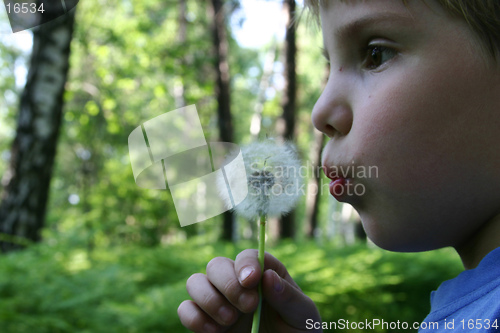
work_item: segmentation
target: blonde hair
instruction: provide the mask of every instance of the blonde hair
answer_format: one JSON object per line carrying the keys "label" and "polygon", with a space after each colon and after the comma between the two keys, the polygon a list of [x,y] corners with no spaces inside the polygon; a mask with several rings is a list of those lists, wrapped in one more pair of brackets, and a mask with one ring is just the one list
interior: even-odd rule
{"label": "blonde hair", "polygon": [[[484,43],[485,49],[496,60],[500,52],[500,0],[435,0],[446,10],[455,16],[463,18]],[[309,9],[316,19],[319,19],[319,11],[320,3],[332,0],[305,0],[305,6]],[[406,4],[409,0],[401,0]]]}

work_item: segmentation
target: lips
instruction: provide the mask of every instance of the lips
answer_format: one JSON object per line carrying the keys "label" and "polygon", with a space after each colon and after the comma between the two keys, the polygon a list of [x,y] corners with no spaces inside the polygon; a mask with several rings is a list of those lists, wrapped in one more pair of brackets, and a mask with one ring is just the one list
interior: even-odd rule
{"label": "lips", "polygon": [[346,180],[343,178],[338,178],[336,179],[331,181],[329,185],[329,190],[331,195],[337,199],[339,201],[341,201],[342,197],[346,194],[345,188],[346,190]]}
{"label": "lips", "polygon": [[344,169],[340,166],[334,167],[328,167],[323,164],[323,170],[325,174],[331,181],[329,185],[329,189],[330,193],[333,197],[339,201],[344,201],[349,194],[348,187],[352,181],[352,177],[347,172],[343,173],[338,170],[349,170],[348,168]]}

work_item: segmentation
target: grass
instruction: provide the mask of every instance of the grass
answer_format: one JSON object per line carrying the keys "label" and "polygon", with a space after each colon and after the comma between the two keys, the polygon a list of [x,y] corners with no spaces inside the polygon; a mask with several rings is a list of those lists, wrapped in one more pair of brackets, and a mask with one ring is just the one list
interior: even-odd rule
{"label": "grass", "polygon": [[[90,255],[83,249],[71,249],[43,244],[30,247],[26,250],[0,257],[0,325],[2,332],[25,333],[93,332],[120,333],[188,332],[180,324],[176,311],[179,304],[188,297],[184,283],[191,274],[204,271],[209,260],[216,256],[234,257],[249,244],[204,244],[202,240],[194,238],[180,245],[152,248],[131,247],[97,248]],[[328,245],[319,247],[313,242],[297,243],[283,242],[267,250],[284,262],[299,285],[317,303],[324,321],[348,320],[361,321],[377,318],[387,321],[421,321],[429,310],[429,293],[443,281],[456,275],[461,270],[458,258],[449,250],[415,254],[397,254],[362,245],[340,248]],[[380,328],[377,332],[390,332]]]}

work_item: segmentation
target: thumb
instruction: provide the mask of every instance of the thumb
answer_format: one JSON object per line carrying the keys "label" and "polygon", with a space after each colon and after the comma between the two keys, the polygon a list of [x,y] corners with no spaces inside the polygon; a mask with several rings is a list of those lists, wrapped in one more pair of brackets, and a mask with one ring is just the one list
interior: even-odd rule
{"label": "thumb", "polygon": [[300,289],[281,277],[274,270],[265,270],[262,281],[263,295],[265,300],[280,316],[288,325],[297,329],[306,330],[306,322],[309,318],[315,321],[320,321],[320,315],[313,301],[300,290]]}

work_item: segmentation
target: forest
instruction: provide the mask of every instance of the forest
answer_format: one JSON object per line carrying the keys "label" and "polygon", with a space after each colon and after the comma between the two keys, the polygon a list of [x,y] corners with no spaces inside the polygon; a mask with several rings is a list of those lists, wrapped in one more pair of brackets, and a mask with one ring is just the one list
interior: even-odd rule
{"label": "forest", "polygon": [[[65,14],[26,31],[12,33],[4,7],[0,11],[0,332],[38,332],[187,332],[177,317],[177,306],[188,297],[185,286],[188,276],[198,272],[204,273],[208,262],[217,255],[233,258],[245,248],[257,248],[257,221],[247,220],[231,211],[181,228],[170,190],[140,188],[135,181],[129,154],[128,138],[132,131],[149,120],[173,110],[195,104],[207,142],[231,142],[241,146],[269,138],[280,138],[294,143],[307,173],[304,180],[306,192],[290,215],[269,219],[267,250],[284,263],[299,286],[316,303],[324,321],[360,321],[373,320],[421,322],[430,309],[429,295],[442,281],[453,277],[462,269],[460,261],[450,248],[428,253],[392,253],[378,248],[365,237],[357,214],[350,205],[338,203],[328,192],[328,180],[320,170],[321,151],[328,138],[311,125],[311,110],[323,90],[330,68],[321,53],[322,39],[318,25],[303,10],[302,0],[150,0],[146,1],[88,0],[79,2]],[[241,32],[253,16],[255,31]],[[377,327],[376,332],[396,332],[390,328]]]}

